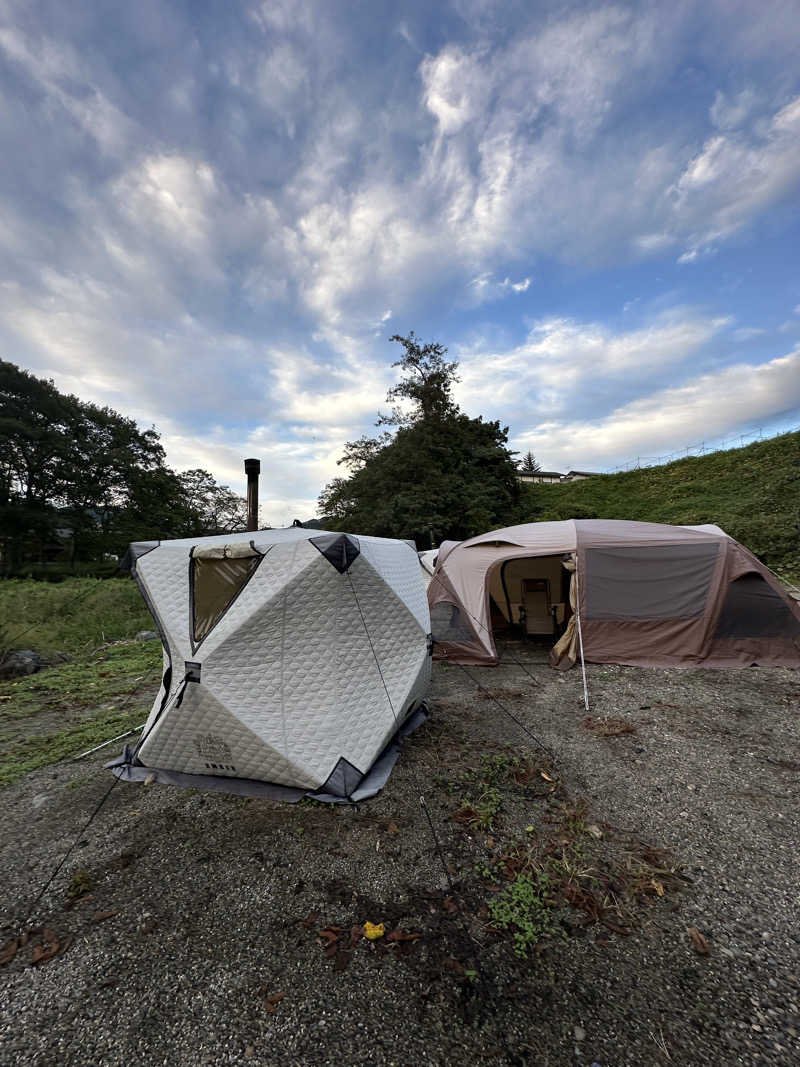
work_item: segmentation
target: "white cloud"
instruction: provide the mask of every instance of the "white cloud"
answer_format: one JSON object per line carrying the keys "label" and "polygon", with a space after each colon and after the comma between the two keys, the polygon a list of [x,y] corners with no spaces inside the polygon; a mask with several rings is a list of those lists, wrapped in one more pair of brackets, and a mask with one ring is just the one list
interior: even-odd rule
{"label": "white cloud", "polygon": [[800,181],[800,97],[796,97],[771,117],[762,129],[749,134],[730,132],[717,134],[707,140],[698,154],[690,161],[669,191],[676,225],[689,234],[689,247],[679,261],[686,262],[694,258],[701,246],[713,244],[729,236],[747,224],[768,205],[787,195]]}
{"label": "white cloud", "polygon": [[503,417],[518,426],[534,412],[541,416],[561,414],[580,402],[581,396],[596,396],[601,383],[604,395],[623,389],[643,389],[654,376],[682,365],[730,323],[729,319],[704,316],[691,309],[676,308],[660,316],[648,326],[616,333],[600,323],[581,323],[564,318],[542,320],[534,324],[524,344],[504,352],[487,352],[481,344],[459,354],[462,381],[456,394],[467,409],[483,410],[486,396],[491,395],[497,408],[503,411]]}
{"label": "white cloud", "polygon": [[601,468],[633,459],[638,455],[670,452],[682,445],[718,438],[741,426],[768,422],[800,407],[800,348],[786,355],[757,366],[742,363],[731,366],[717,373],[703,375],[679,387],[662,390],[619,407],[602,418],[550,424],[516,436],[516,447],[532,450],[540,461],[557,467],[567,461],[590,468]]}
{"label": "white cloud", "polygon": [[714,102],[709,112],[712,123],[720,130],[729,130],[741,125],[752,113],[759,104],[759,98],[752,88],[746,87],[737,94],[730,96],[721,91],[717,91]]}

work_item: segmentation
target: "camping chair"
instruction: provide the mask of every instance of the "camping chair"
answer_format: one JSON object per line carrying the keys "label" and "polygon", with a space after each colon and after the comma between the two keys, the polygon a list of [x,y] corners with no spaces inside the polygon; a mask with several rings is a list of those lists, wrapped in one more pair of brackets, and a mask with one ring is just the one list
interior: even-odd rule
{"label": "camping chair", "polygon": [[554,635],[556,631],[556,615],[557,609],[551,604],[550,593],[550,583],[548,579],[538,578],[522,580],[522,601],[520,611],[520,620],[526,635],[544,634]]}

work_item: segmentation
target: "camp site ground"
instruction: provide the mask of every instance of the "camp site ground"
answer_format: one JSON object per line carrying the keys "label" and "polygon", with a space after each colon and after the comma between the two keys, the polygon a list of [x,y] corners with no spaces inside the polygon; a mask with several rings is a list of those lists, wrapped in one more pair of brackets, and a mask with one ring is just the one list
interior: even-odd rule
{"label": "camp site ground", "polygon": [[[790,1064],[800,1059],[800,932],[798,928],[798,677],[788,669],[689,670],[587,665],[590,713],[584,707],[580,671],[554,672],[537,642],[500,641],[501,663],[494,669],[434,663],[431,720],[408,740],[383,793],[358,807],[284,803],[120,782],[86,831],[81,830],[110,784],[103,751],[81,762],[40,767],[3,790],[0,820],[2,943],[18,934],[30,903],[76,837],[77,846],[30,919],[28,940],[0,970],[0,1064],[587,1064]],[[507,871],[528,870],[529,900],[509,900]],[[58,944],[57,954],[33,967],[32,956]],[[362,936],[367,922],[384,931],[375,941]],[[519,922],[500,930],[492,919],[504,915]]]}

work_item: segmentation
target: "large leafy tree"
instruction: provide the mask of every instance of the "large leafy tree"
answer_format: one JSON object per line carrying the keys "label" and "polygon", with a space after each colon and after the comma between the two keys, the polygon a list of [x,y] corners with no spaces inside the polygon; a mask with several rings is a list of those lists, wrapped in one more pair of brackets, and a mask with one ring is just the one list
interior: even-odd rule
{"label": "large leafy tree", "polygon": [[507,448],[507,427],[462,413],[453,399],[452,388],[457,379],[457,363],[446,359],[447,350],[437,343],[422,344],[412,332],[406,337],[396,335],[390,339],[403,347],[403,355],[393,365],[401,369],[401,381],[389,391],[387,399],[396,404],[390,414],[379,416],[378,426],[395,426],[395,431],[346,443],[341,464],[351,472],[348,477],[336,478],[323,489],[318,503],[330,526],[382,536],[414,537],[420,546],[427,546],[431,540],[458,539],[517,520],[520,494],[513,454]]}
{"label": "large leafy tree", "polygon": [[46,545],[69,542],[72,558],[92,559],[105,552],[119,553],[128,541],[230,531],[245,526],[245,504],[226,486],[219,486],[208,472],[196,469],[177,476],[167,465],[158,432],[153,428],[141,431],[134,420],[59,391],[52,381],[40,379],[9,362],[0,361],[0,542],[7,567],[12,570],[24,559],[41,559]]}

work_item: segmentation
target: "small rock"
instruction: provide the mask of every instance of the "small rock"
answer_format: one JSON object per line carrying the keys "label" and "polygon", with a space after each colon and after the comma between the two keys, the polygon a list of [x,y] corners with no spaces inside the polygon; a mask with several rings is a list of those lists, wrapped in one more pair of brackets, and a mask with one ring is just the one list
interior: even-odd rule
{"label": "small rock", "polygon": [[0,678],[27,676],[38,672],[42,665],[41,657],[34,650],[20,650],[6,653],[0,660]]}
{"label": "small rock", "polygon": [[576,1043],[580,1044],[585,1040],[586,1034],[584,1029],[579,1026],[575,1026],[574,1031],[574,1036]]}
{"label": "small rock", "polygon": [[50,799],[49,794],[44,793],[36,795],[33,799],[32,802],[34,809],[38,809],[43,805]]}

